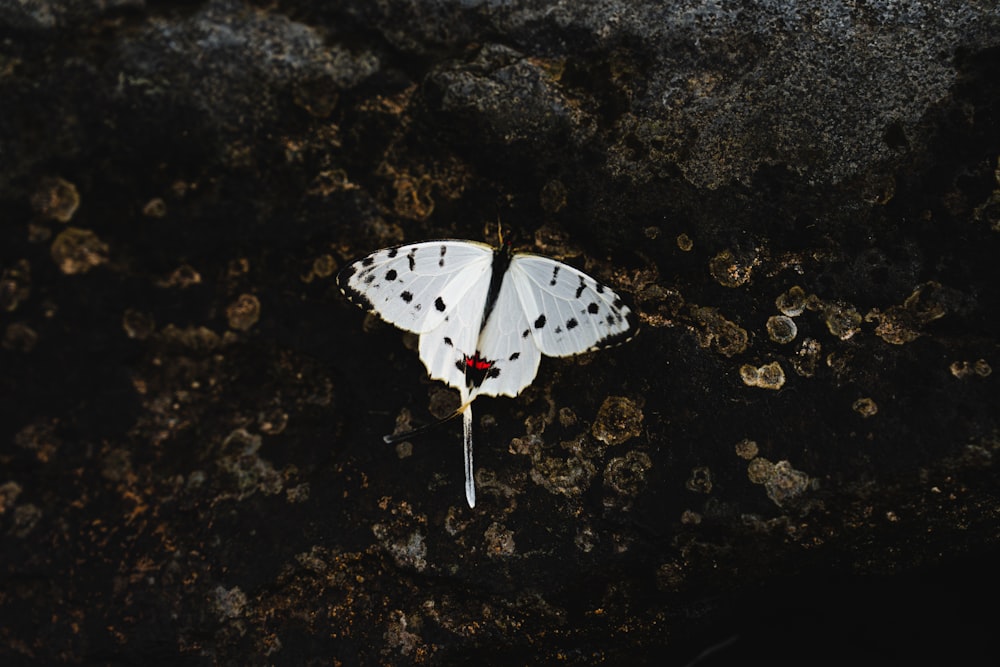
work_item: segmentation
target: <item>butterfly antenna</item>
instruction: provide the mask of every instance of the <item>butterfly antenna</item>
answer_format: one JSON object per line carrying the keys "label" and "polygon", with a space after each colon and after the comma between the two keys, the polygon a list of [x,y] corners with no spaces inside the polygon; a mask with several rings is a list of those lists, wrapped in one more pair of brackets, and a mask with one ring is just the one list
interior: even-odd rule
{"label": "butterfly antenna", "polygon": [[445,417],[436,421],[403,432],[384,435],[383,439],[386,444],[395,444],[423,434],[440,426],[445,423],[450,421],[467,410],[471,402],[470,401],[457,409],[452,413]]}
{"label": "butterfly antenna", "polygon": [[382,437],[386,444],[395,444],[400,442],[425,433],[436,428],[445,423],[453,419],[459,415],[459,410],[441,419],[404,432],[389,434]]}
{"label": "butterfly antenna", "polygon": [[[504,245],[503,228],[501,218],[500,206],[501,202],[498,196],[496,215],[496,232],[498,240],[498,247],[503,247]],[[490,242],[492,238],[491,222],[487,221],[483,223],[483,236],[486,241]]]}

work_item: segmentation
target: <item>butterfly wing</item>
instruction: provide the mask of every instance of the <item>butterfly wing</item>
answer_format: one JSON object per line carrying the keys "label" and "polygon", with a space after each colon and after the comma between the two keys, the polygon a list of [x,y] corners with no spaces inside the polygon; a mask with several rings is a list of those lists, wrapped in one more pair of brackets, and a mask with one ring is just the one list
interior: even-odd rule
{"label": "butterfly wing", "polygon": [[460,299],[455,300],[446,314],[434,328],[421,334],[419,342],[419,355],[432,379],[442,380],[447,384],[460,390],[463,404],[469,401],[471,396],[466,375],[467,363],[474,359],[491,276],[490,265],[485,270],[472,275],[469,271],[461,273],[456,280],[470,280],[471,284],[465,285],[465,290]]}
{"label": "butterfly wing", "polygon": [[408,244],[380,250],[350,264],[341,271],[337,279],[339,286],[350,300],[376,313],[384,320],[405,330],[421,334],[439,326],[448,316],[451,309],[464,301],[466,292],[484,278],[488,282],[494,249],[487,245],[470,241],[442,240]]}
{"label": "butterfly wing", "polygon": [[480,384],[474,388],[472,395],[516,396],[534,380],[538,370],[541,353],[530,332],[530,322],[520,300],[509,269],[501,284],[493,310],[475,345],[481,362],[491,365],[485,371]]}
{"label": "butterfly wing", "polygon": [[615,292],[586,274],[568,265],[546,257],[528,254],[516,254],[510,263],[508,279],[516,290],[534,342],[543,354],[557,357],[568,356],[624,342],[634,334],[636,321],[631,310]]}

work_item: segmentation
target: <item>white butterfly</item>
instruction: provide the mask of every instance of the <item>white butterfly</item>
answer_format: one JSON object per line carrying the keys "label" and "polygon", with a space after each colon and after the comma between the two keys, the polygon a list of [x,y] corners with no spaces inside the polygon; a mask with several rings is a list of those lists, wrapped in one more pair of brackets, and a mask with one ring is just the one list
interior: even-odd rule
{"label": "white butterfly", "polygon": [[[472,402],[478,395],[516,396],[535,379],[541,355],[564,357],[624,342],[635,333],[635,316],[618,295],[595,279],[568,265],[540,255],[512,252],[508,244],[496,249],[480,242],[437,239],[379,250],[345,267],[338,275],[337,281],[347,298],[400,328],[419,334],[419,355],[432,379],[441,380],[460,391],[461,406],[454,414],[463,413],[466,495],[470,508],[475,506],[472,451]],[[388,442],[398,441],[400,436],[385,436]]]}

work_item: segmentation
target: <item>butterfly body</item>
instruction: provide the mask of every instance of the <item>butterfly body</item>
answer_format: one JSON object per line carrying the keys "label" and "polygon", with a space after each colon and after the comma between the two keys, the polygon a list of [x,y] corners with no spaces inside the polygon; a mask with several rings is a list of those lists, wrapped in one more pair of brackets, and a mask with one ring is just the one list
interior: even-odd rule
{"label": "butterfly body", "polygon": [[516,396],[535,379],[541,356],[570,356],[621,342],[634,332],[634,314],[611,289],[571,266],[540,255],[512,252],[508,245],[497,248],[471,241],[442,240],[414,243],[379,250],[351,264],[338,274],[338,283],[348,298],[402,329],[419,334],[419,354],[431,378],[440,380],[459,390],[465,426],[467,498],[471,507],[476,503],[472,478],[471,403],[478,395]]}

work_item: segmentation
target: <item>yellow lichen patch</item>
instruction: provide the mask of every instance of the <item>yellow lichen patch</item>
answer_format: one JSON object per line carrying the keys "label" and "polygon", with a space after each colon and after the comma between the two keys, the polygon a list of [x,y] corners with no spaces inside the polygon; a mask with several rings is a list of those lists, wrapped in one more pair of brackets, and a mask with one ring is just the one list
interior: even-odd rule
{"label": "yellow lichen patch", "polygon": [[862,321],[862,317],[852,305],[846,302],[834,301],[835,302],[824,303],[822,309],[825,322],[830,333],[842,340],[848,340],[860,331],[860,325]]}
{"label": "yellow lichen patch", "polygon": [[873,417],[878,411],[878,407],[876,403],[873,399],[867,397],[863,397],[856,400],[852,405],[852,409],[864,418]]}
{"label": "yellow lichen patch", "polygon": [[245,331],[251,328],[259,320],[261,308],[261,304],[257,297],[251,294],[242,294],[232,303],[226,309],[226,314],[229,327],[235,330]]}
{"label": "yellow lichen patch", "polygon": [[318,278],[322,279],[327,278],[335,273],[338,268],[338,264],[332,255],[326,253],[315,258],[308,273],[303,273],[300,277],[303,282],[309,283]]}
{"label": "yellow lichen patch", "polygon": [[630,291],[638,308],[640,318],[644,324],[653,327],[667,326],[673,323],[675,318],[684,306],[684,299],[679,291],[659,284],[659,275],[655,270],[641,269],[621,278],[621,285]]}
{"label": "yellow lichen patch", "polygon": [[917,329],[917,325],[904,309],[898,306],[893,306],[883,312],[874,309],[866,315],[866,322],[877,322],[875,333],[885,341],[892,344],[901,345],[917,339],[922,334]]}
{"label": "yellow lichen patch", "polygon": [[751,482],[755,484],[763,484],[769,477],[772,473],[774,465],[770,460],[760,457],[751,460],[747,468],[748,477]]}
{"label": "yellow lichen patch", "polygon": [[425,515],[413,513],[407,505],[404,504],[392,511],[391,519],[385,523],[376,523],[372,525],[372,533],[382,550],[392,557],[398,567],[407,571],[423,572],[427,567],[427,547],[425,533],[427,520]]}
{"label": "yellow lichen patch", "polygon": [[513,531],[507,528],[502,524],[494,522],[485,530],[484,539],[487,555],[491,557],[507,557],[514,554],[516,546]]}
{"label": "yellow lichen patch", "polygon": [[758,386],[762,388],[776,390],[783,386],[785,379],[785,375],[781,365],[776,361],[774,361],[759,367]]}
{"label": "yellow lichen patch", "polygon": [[426,175],[415,177],[405,173],[397,173],[394,184],[396,192],[394,204],[394,211],[402,217],[413,220],[426,220],[434,210],[435,204],[432,194],[433,182],[430,177]]}
{"label": "yellow lichen patch", "polygon": [[785,344],[794,340],[797,334],[797,327],[794,321],[789,317],[782,314],[777,316],[772,316],[767,320],[766,327],[769,337],[773,341],[780,344]]}
{"label": "yellow lichen patch", "polygon": [[696,332],[699,345],[704,348],[710,348],[726,357],[730,357],[743,352],[747,349],[748,339],[747,331],[722,316],[716,308],[708,307],[692,306],[691,311],[692,318],[702,329]]}
{"label": "yellow lichen patch", "polygon": [[221,620],[238,618],[243,616],[248,607],[248,599],[245,593],[237,586],[227,590],[223,586],[219,585],[214,588],[210,602]]}
{"label": "yellow lichen patch", "polygon": [[31,204],[36,213],[44,219],[55,220],[62,223],[66,223],[70,221],[78,208],[80,203],[80,197],[76,185],[58,177],[48,177],[41,180],[38,188],[31,197]]}
{"label": "yellow lichen patch", "polygon": [[187,264],[182,264],[173,271],[170,276],[163,280],[158,281],[157,286],[166,288],[173,287],[178,287],[182,289],[202,283],[202,278],[199,272],[193,267]]}
{"label": "yellow lichen patch", "polygon": [[154,197],[145,204],[142,210],[143,215],[150,218],[163,219],[167,214],[167,206],[165,201],[159,197]]}
{"label": "yellow lichen patch", "polygon": [[0,277],[0,310],[12,312],[23,302],[27,300],[30,294],[31,282],[31,266],[27,259],[19,259],[13,265],[5,269]]}
{"label": "yellow lichen patch", "polygon": [[196,351],[205,352],[214,350],[222,346],[225,341],[214,331],[204,326],[189,326],[182,329],[171,323],[166,325],[159,334],[163,341],[180,345]]}
{"label": "yellow lichen patch", "polygon": [[755,253],[738,256],[729,249],[725,249],[713,257],[709,263],[709,271],[718,283],[726,287],[738,287],[746,283],[750,280],[754,267],[760,263],[759,255]]}
{"label": "yellow lichen patch", "polygon": [[88,272],[91,269],[107,262],[109,249],[106,243],[102,242],[93,231],[74,227],[68,227],[57,235],[52,244],[50,251],[53,259],[63,273],[70,275]]}
{"label": "yellow lichen patch", "polygon": [[793,286],[787,291],[779,295],[775,301],[775,305],[780,312],[789,317],[795,317],[801,314],[805,310],[806,295],[803,289],[799,286]]}
{"label": "yellow lichen patch", "polygon": [[228,260],[227,265],[226,278],[232,282],[249,273],[250,267],[250,263],[248,259],[244,257],[238,257]]}
{"label": "yellow lichen patch", "polygon": [[632,450],[622,457],[615,457],[608,462],[604,472],[604,485],[622,496],[636,496],[646,485],[646,474],[653,464],[649,455],[642,451]]}
{"label": "yellow lichen patch", "polygon": [[944,316],[947,311],[944,290],[940,284],[932,281],[918,286],[902,305],[892,306],[882,312],[875,308],[864,317],[867,322],[877,322],[875,333],[888,343],[899,345],[911,342],[922,335],[921,329],[926,324]]}
{"label": "yellow lichen patch", "polygon": [[965,361],[957,361],[950,364],[949,369],[953,376],[960,379],[971,377],[979,377],[983,378],[988,377],[992,372],[992,367],[982,358],[973,362]]}
{"label": "yellow lichen patch", "polygon": [[224,473],[224,490],[220,497],[227,497],[242,501],[257,493],[267,496],[274,496],[285,490],[286,485],[294,480],[294,467],[288,467],[283,470],[276,469],[270,461],[261,457],[259,453],[262,445],[262,437],[243,428],[236,428],[227,435],[219,447],[218,470]]}
{"label": "yellow lichen patch", "polygon": [[288,425],[289,418],[289,414],[277,405],[273,405],[259,411],[257,415],[257,423],[261,433],[268,435],[276,435],[282,433]]}
{"label": "yellow lichen patch", "polygon": [[631,400],[625,397],[616,397],[612,396],[605,400],[600,409],[591,430],[594,437],[607,445],[618,445],[640,434],[643,417],[642,410]]}
{"label": "yellow lichen patch", "polygon": [[700,513],[690,510],[685,510],[681,513],[680,522],[684,525],[699,525],[702,521],[703,517]]}
{"label": "yellow lichen patch", "polygon": [[588,488],[597,471],[596,466],[588,459],[577,457],[571,457],[567,459],[544,456],[536,458],[532,456],[531,479],[551,492],[569,497],[578,497]]}
{"label": "yellow lichen patch", "polygon": [[[537,251],[561,259],[580,256],[583,252],[581,247],[572,242],[572,238],[568,231],[560,225],[553,223],[545,223],[536,229],[534,236],[534,244]],[[484,238],[496,238],[501,232],[498,225],[489,222],[484,229]]]}
{"label": "yellow lichen patch", "polygon": [[795,356],[791,358],[790,362],[794,370],[802,377],[810,377],[814,376],[822,353],[822,346],[819,341],[811,338],[805,338],[801,343]]}
{"label": "yellow lichen patch", "polygon": [[755,441],[748,439],[743,439],[735,445],[735,451],[738,456],[746,460],[751,460],[756,457],[759,451],[758,445]]}
{"label": "yellow lichen patch", "polygon": [[705,466],[700,466],[692,469],[691,475],[686,482],[685,486],[688,490],[700,493],[708,494],[712,491],[713,485],[711,473],[710,469]]}
{"label": "yellow lichen patch", "polygon": [[693,240],[685,233],[680,233],[676,238],[676,242],[679,249],[684,252],[688,252],[692,250],[693,246]]}
{"label": "yellow lichen patch", "polygon": [[740,367],[740,372],[741,378],[746,385],[765,389],[776,390],[780,389],[785,383],[785,374],[779,362],[774,361],[759,367],[755,367],[749,364],[746,364]]}
{"label": "yellow lichen patch", "polygon": [[320,196],[328,196],[334,193],[339,192],[353,190],[359,187],[350,181],[348,174],[345,170],[341,169],[319,171],[311,184],[307,194]]}
{"label": "yellow lichen patch", "polygon": [[761,456],[752,460],[748,465],[748,477],[752,483],[763,485],[768,496],[775,504],[781,507],[790,500],[800,495],[814,484],[806,473],[797,470],[792,467],[789,461],[785,460],[773,463]]}

